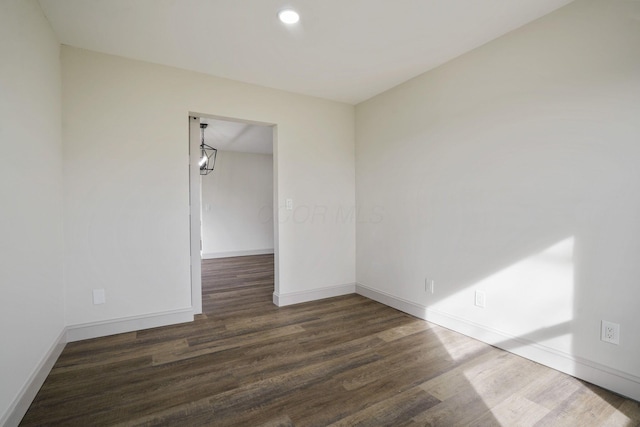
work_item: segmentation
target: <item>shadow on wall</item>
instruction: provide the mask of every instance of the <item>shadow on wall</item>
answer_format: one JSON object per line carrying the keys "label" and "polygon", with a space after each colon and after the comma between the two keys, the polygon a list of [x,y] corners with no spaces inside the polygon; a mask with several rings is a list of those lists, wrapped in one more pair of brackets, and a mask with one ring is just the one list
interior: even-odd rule
{"label": "shadow on wall", "polygon": [[[628,279],[640,275],[640,266],[636,261],[640,255],[639,234],[640,201],[629,197],[640,175],[634,164],[640,153],[623,141],[607,141],[607,150],[603,150],[603,138],[595,132],[573,142],[544,140],[534,129],[547,125],[544,120],[534,124],[527,137],[520,139],[507,128],[480,131],[472,126],[449,132],[457,138],[429,144],[431,136],[422,136],[413,142],[384,148],[390,165],[403,164],[402,168],[381,171],[360,184],[364,194],[359,209],[383,211],[382,221],[358,221],[358,282],[364,285],[508,337],[514,337],[496,345],[510,350],[529,345],[617,370],[630,378],[640,376],[638,343],[627,340],[618,347],[600,340],[601,320],[623,323],[622,330],[632,330],[639,321],[632,303],[639,295]],[[476,292],[482,292],[485,307],[476,306]],[[434,294],[425,285],[425,279],[435,281]]]}
{"label": "shadow on wall", "polygon": [[[584,362],[598,370],[598,375],[616,377],[636,399],[640,396],[640,343],[627,332],[640,329],[638,310],[640,266],[640,199],[637,195],[640,180],[638,111],[640,72],[639,2],[594,0],[573,3],[372,99],[356,106],[356,196],[359,210],[381,209],[385,217],[376,223],[364,221],[357,224],[357,281],[363,286],[446,315],[453,325],[458,319],[487,333],[497,331],[507,338],[506,347],[516,348],[525,343]],[[621,324],[619,346],[599,340],[602,320]],[[485,292],[485,309],[475,305],[475,291]],[[435,293],[425,291],[425,278],[435,280]]]}
{"label": "shadow on wall", "polygon": [[567,238],[539,252],[529,256],[483,279],[477,280],[457,292],[429,305],[429,309],[447,313],[455,311],[459,304],[466,308],[465,302],[471,297],[475,303],[472,312],[474,321],[482,324],[484,328],[496,331],[502,335],[517,337],[520,343],[536,343],[568,354],[572,354],[572,329],[574,292],[573,261],[574,238]]}

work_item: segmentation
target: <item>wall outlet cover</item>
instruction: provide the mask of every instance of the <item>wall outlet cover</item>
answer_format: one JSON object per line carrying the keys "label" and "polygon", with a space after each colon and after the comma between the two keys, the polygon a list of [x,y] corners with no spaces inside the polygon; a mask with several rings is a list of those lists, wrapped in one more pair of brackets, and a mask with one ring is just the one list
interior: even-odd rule
{"label": "wall outlet cover", "polygon": [[485,292],[481,291],[476,291],[475,294],[475,305],[481,308],[485,308],[486,304],[486,296]]}
{"label": "wall outlet cover", "polygon": [[106,303],[105,289],[94,289],[93,292],[93,304],[96,305],[102,304]]}
{"label": "wall outlet cover", "polygon": [[608,342],[614,344],[619,345],[620,335],[620,326],[619,324],[603,320],[601,324],[601,341]]}
{"label": "wall outlet cover", "polygon": [[435,283],[434,279],[426,278],[425,279],[425,292],[429,293],[434,294],[435,290]]}

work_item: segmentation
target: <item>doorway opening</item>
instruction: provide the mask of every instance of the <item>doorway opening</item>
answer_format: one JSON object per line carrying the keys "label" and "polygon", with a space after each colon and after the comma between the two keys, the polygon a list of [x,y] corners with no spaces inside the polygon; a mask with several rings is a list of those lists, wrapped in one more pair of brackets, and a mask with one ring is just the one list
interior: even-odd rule
{"label": "doorway opening", "polygon": [[[190,188],[192,306],[195,314],[203,313],[203,275],[219,274],[218,265],[230,266],[230,260],[239,265],[247,265],[247,260],[272,262],[274,267],[269,293],[277,292],[278,286],[277,180],[277,125],[218,116],[192,113],[189,117],[189,166]],[[201,149],[202,143],[217,150],[215,164],[207,163],[206,169],[213,167],[213,171],[201,171],[204,161]],[[266,283],[263,273],[256,282]]]}

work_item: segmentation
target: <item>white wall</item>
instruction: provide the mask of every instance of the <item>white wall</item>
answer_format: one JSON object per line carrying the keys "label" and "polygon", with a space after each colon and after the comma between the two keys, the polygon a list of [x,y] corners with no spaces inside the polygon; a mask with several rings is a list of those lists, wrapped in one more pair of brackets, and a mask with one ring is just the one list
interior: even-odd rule
{"label": "white wall", "polygon": [[218,151],[214,172],[202,177],[202,258],[213,258],[260,253],[273,253],[274,246],[273,201],[273,155],[225,151]]}
{"label": "white wall", "polygon": [[[475,330],[478,336],[519,337],[520,341],[504,341],[501,345],[515,350],[525,342],[543,350],[632,380],[618,391],[640,397],[640,312],[637,305],[640,300],[640,199],[638,192],[640,173],[640,1],[590,0],[575,2],[547,16],[372,99],[356,106],[356,195],[362,217],[357,226],[357,281],[365,287],[414,307],[426,307],[427,315],[454,329]],[[621,324],[621,339],[619,347],[599,340],[601,319]],[[474,290],[486,292],[486,309],[474,307]],[[425,292],[425,278],[435,279],[435,293]]]}
{"label": "white wall", "polygon": [[[63,46],[62,51],[63,85],[63,117],[66,258],[66,311],[68,325],[74,325],[175,310],[190,307],[189,246],[188,117],[190,112],[278,124],[278,137],[276,149],[279,205],[284,205],[284,198],[293,198],[297,206],[325,206],[329,212],[323,221],[296,221],[282,217],[279,224],[279,293],[284,294],[355,282],[355,223],[331,221],[328,215],[343,206],[354,206],[354,106],[259,87],[196,73]],[[91,296],[93,288],[105,288],[107,304],[92,306]]]}
{"label": "white wall", "polygon": [[36,0],[9,0],[0,2],[0,249],[0,336],[2,340],[0,355],[0,424],[4,423],[6,416],[39,364],[57,342],[64,327],[63,301],[62,242],[61,112],[60,99],[61,88],[59,54],[59,45]]}

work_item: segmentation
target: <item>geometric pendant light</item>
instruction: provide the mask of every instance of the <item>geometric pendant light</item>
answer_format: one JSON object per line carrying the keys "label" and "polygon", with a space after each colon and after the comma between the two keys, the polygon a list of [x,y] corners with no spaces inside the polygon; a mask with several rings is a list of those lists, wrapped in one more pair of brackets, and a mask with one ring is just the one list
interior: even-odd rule
{"label": "geometric pendant light", "polygon": [[199,163],[200,171],[200,175],[206,175],[213,171],[214,169],[217,152],[217,149],[213,148],[208,145],[204,143],[204,131],[208,125],[207,123],[200,123],[201,133],[201,146],[200,144],[201,155]]}

